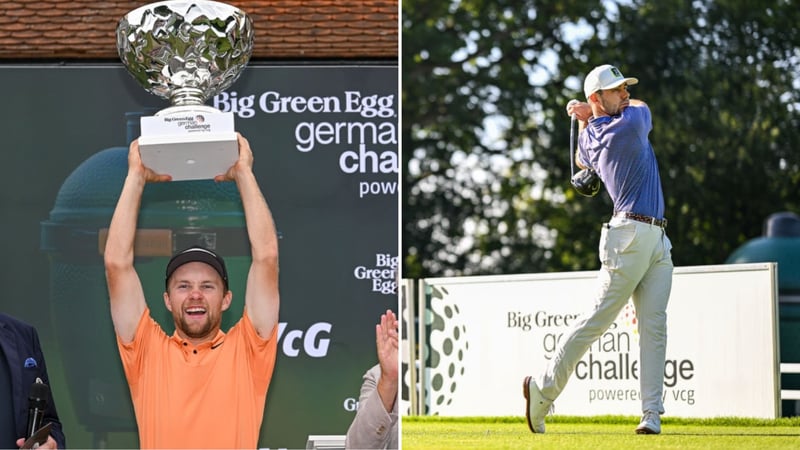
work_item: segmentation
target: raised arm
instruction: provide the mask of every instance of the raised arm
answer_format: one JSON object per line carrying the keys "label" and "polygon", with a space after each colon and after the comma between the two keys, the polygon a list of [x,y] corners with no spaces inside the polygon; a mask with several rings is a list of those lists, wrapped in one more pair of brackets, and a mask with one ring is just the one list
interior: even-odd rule
{"label": "raised arm", "polygon": [[376,344],[378,357],[381,369],[381,376],[377,384],[377,390],[380,396],[382,402],[387,412],[391,412],[396,401],[398,390],[398,354],[399,344],[398,321],[395,315],[391,310],[387,310],[381,317],[380,324],[376,325]]}
{"label": "raised arm", "polygon": [[215,177],[216,181],[232,180],[236,182],[242,200],[249,239],[251,246],[252,262],[247,278],[245,296],[245,310],[258,335],[263,338],[269,338],[278,322],[279,304],[278,272],[278,249],[277,234],[271,212],[257,182],[252,170],[253,164],[253,155],[248,140],[237,133],[239,148],[239,159],[225,174]]}
{"label": "raised arm", "polygon": [[170,181],[170,176],[156,174],[142,164],[137,140],[130,144],[128,159],[129,169],[111,221],[104,253],[104,262],[112,319],[116,333],[123,342],[127,343],[133,340],[137,325],[146,307],[146,303],[141,282],[134,268],[134,242],[141,199],[145,184],[149,182]]}

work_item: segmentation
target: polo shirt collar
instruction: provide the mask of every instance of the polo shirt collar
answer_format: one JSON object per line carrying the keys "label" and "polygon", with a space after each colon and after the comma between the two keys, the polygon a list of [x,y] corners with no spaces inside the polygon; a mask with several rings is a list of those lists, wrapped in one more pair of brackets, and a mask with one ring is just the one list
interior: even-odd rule
{"label": "polo shirt collar", "polygon": [[[207,341],[200,344],[195,347],[197,350],[214,349],[218,347],[224,341],[225,333],[220,330],[218,330],[217,334],[211,341]],[[183,339],[178,335],[176,330],[171,337],[171,340],[181,347],[185,347],[192,346],[191,342],[187,341]]]}

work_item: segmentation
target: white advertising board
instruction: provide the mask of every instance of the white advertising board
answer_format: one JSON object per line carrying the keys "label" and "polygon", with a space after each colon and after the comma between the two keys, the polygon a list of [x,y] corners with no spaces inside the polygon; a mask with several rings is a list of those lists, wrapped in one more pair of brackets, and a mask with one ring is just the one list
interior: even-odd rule
{"label": "white advertising board", "polygon": [[[448,416],[500,416],[524,414],[525,405],[521,382],[526,375],[540,376],[564,334],[579,315],[591,306],[597,272],[564,273],[423,279],[429,300],[425,322],[428,329],[428,353],[423,375],[425,414]],[[668,311],[668,339],[663,396],[667,415],[681,417],[713,417],[726,416],[774,418],[779,416],[779,367],[777,341],[777,279],[775,263],[675,267]],[[591,347],[578,364],[564,391],[555,403],[556,413],[565,415],[640,414],[638,333],[633,305],[630,301],[612,326]]]}

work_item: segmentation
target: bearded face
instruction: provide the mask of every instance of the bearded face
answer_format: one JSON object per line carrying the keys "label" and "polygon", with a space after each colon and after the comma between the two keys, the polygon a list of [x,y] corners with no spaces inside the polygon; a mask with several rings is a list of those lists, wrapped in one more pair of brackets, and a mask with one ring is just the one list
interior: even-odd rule
{"label": "bearded face", "polygon": [[210,266],[201,262],[191,262],[178,267],[172,275],[168,284],[168,291],[163,294],[166,307],[172,314],[177,334],[190,342],[197,343],[213,339],[220,328],[222,314],[230,305],[232,294],[225,290],[224,283],[219,273]]}

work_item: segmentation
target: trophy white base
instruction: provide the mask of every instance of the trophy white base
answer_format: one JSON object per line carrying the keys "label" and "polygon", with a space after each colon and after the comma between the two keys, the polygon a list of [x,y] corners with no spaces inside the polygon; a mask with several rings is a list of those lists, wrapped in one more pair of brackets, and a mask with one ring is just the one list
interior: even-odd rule
{"label": "trophy white base", "polygon": [[207,179],[212,179],[217,175],[223,175],[238,159],[238,143],[235,133],[228,134],[193,136],[140,136],[139,141],[139,148],[143,164],[157,173],[170,175],[173,181]]}
{"label": "trophy white base", "polygon": [[139,138],[139,148],[143,164],[157,173],[170,175],[173,181],[211,179],[226,172],[238,160],[238,143],[236,134],[233,129],[233,115],[229,113],[209,113],[199,114],[196,109],[190,113],[185,110],[183,115],[141,117],[141,128],[142,134]]}

